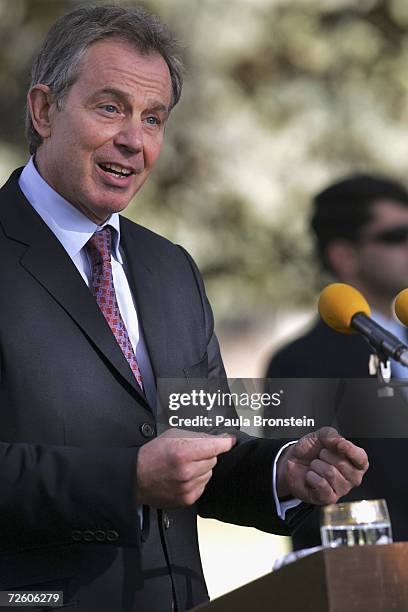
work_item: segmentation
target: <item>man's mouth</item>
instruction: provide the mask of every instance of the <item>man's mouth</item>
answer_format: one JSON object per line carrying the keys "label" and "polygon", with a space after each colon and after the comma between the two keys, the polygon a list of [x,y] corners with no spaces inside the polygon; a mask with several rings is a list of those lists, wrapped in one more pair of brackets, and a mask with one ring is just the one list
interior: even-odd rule
{"label": "man's mouth", "polygon": [[102,170],[111,174],[118,178],[125,178],[129,176],[134,173],[132,169],[126,168],[118,164],[110,163],[99,163],[98,165]]}

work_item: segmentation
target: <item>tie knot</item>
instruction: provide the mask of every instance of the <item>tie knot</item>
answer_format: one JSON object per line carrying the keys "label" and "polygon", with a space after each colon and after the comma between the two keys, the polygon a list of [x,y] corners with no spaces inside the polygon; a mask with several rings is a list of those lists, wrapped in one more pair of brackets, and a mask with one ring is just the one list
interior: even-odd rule
{"label": "tie knot", "polygon": [[101,231],[96,231],[88,241],[86,245],[87,250],[91,258],[93,264],[99,263],[102,261],[110,262],[111,258],[112,244],[112,236],[110,227],[106,226]]}

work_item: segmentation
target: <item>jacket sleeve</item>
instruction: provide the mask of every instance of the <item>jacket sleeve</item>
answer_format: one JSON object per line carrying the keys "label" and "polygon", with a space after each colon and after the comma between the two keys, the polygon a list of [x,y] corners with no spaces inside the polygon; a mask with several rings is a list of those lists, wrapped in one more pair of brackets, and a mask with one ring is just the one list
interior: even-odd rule
{"label": "jacket sleeve", "polygon": [[2,553],[80,542],[138,546],[140,539],[140,532],[136,498],[136,470],[137,448],[86,448],[53,446],[0,442],[0,512],[2,519],[2,528],[0,532],[0,549]]}

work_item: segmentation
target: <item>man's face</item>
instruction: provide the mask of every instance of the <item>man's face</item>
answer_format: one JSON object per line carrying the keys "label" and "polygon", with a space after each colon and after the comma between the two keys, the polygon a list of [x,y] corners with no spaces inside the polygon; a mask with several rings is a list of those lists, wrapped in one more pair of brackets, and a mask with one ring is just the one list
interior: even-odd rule
{"label": "man's face", "polygon": [[356,277],[360,279],[361,283],[371,291],[384,296],[389,296],[391,300],[402,289],[408,287],[408,207],[391,200],[380,200],[372,206],[372,219],[362,230],[360,240],[355,248],[356,256]]}
{"label": "man's face", "polygon": [[50,108],[50,135],[44,139],[36,154],[36,161],[43,177],[55,190],[96,223],[101,224],[110,214],[123,210],[148,177],[160,153],[171,100],[171,78],[165,61],[158,53],[144,56],[124,41],[110,39],[96,42],[90,47],[81,61],[79,76],[64,98],[62,110],[58,110],[53,102]]}

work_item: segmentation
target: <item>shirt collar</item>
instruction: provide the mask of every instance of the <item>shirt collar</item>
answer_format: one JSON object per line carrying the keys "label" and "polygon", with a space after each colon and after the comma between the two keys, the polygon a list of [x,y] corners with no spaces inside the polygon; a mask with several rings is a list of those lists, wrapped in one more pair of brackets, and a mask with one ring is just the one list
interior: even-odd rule
{"label": "shirt collar", "polygon": [[75,257],[82,249],[94,233],[107,225],[113,228],[112,237],[112,254],[119,263],[124,264],[119,248],[120,240],[120,221],[118,213],[114,213],[101,225],[97,225],[88,218],[53,189],[42,177],[35,166],[33,157],[31,157],[21,174],[19,180],[19,185],[26,198],[59,240],[71,258]]}

